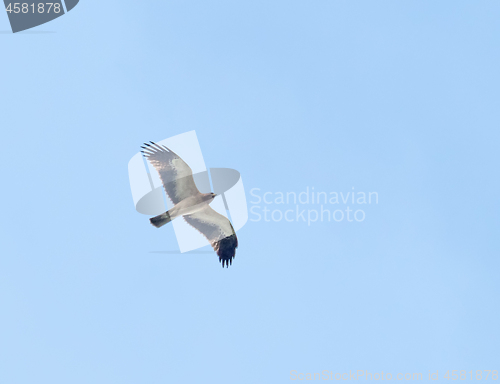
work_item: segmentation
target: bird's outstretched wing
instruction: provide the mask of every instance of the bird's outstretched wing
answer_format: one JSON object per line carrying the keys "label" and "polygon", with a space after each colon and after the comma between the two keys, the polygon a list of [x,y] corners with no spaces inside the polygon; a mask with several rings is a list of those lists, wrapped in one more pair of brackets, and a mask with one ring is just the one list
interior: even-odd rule
{"label": "bird's outstretched wing", "polygon": [[232,260],[235,256],[235,251],[238,245],[238,241],[234,230],[229,220],[225,217],[214,210],[209,206],[193,214],[183,216],[187,223],[191,225],[207,238],[219,257],[219,261],[222,262],[222,267],[232,265]]}
{"label": "bird's outstretched wing", "polygon": [[142,153],[157,171],[159,175],[165,190],[171,201],[176,204],[188,197],[195,195],[200,193],[194,182],[191,168],[175,153],[168,148],[150,141],[150,144],[146,143],[140,148],[143,148]]}

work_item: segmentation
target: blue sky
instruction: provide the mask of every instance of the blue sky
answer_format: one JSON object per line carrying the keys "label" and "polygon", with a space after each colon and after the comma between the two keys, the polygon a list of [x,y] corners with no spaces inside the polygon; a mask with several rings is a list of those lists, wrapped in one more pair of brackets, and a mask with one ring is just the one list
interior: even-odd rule
{"label": "blue sky", "polygon": [[[8,384],[43,383],[290,383],[290,372],[355,371],[406,373],[439,371],[441,381],[446,370],[499,370],[499,197],[499,70],[500,5],[493,1],[212,1],[153,1],[148,4],[84,0],[71,13],[29,32],[48,31],[55,33],[0,34],[2,57],[2,148],[0,162],[3,175],[0,272],[0,382]],[[171,226],[156,230],[133,207],[126,166],[143,141],[159,140],[195,129],[208,167],[229,167],[240,171],[251,208],[250,189],[300,193],[308,187],[327,192],[377,191],[380,203],[367,206],[364,222],[249,222],[238,233],[240,246],[232,268],[222,270],[215,254],[172,255],[150,252],[176,250],[176,240]],[[10,30],[6,13],[0,15],[0,31]]]}

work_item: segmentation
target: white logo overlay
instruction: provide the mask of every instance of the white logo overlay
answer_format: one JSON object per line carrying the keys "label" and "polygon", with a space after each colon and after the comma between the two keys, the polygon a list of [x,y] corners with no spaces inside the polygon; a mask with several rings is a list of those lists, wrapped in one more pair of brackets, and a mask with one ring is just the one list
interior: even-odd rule
{"label": "white logo overlay", "polygon": [[[198,140],[194,130],[157,142],[159,145],[164,145],[176,153],[189,165],[192,170],[195,183],[201,193],[213,192],[218,195],[210,205],[215,211],[231,220],[234,230],[237,231],[243,227],[248,219],[248,213],[246,199],[242,180],[239,172],[233,169],[225,168],[210,168],[210,172],[206,167]],[[131,190],[135,208],[139,213],[150,216],[155,216],[173,208],[173,204],[165,194],[162,183],[157,172],[139,151],[129,162],[128,167]],[[184,220],[178,219],[172,221],[179,248],[181,253],[198,249],[210,244],[208,240],[199,232]]]}

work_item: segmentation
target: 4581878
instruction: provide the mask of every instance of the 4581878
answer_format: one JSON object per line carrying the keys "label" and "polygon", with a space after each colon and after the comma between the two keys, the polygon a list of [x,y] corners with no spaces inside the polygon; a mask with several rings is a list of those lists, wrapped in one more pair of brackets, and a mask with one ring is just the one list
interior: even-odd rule
{"label": "4581878", "polygon": [[447,370],[443,378],[450,380],[464,380],[468,379],[473,380],[498,380],[498,370],[478,370],[474,371],[470,370],[471,371],[461,370]]}
{"label": "4581878", "polygon": [[7,13],[25,13],[23,14],[32,13],[59,13],[62,11],[60,3],[9,3],[6,8]]}

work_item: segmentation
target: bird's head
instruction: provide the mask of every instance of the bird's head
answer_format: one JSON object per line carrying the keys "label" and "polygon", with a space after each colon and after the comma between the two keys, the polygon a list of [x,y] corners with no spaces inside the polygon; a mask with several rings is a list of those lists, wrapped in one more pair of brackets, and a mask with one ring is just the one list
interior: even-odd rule
{"label": "bird's head", "polygon": [[205,196],[207,199],[207,200],[211,202],[217,195],[214,193],[209,193],[205,194]]}

